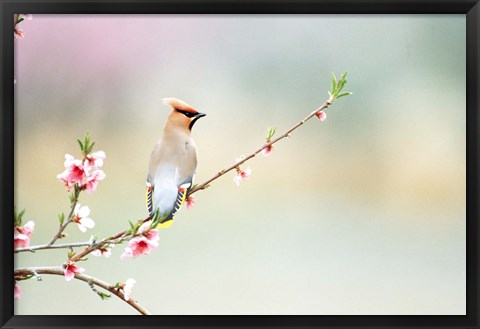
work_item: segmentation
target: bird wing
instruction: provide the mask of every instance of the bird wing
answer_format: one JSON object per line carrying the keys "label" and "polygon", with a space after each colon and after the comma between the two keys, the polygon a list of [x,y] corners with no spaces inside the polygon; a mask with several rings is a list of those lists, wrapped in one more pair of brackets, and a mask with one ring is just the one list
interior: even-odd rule
{"label": "bird wing", "polygon": [[195,174],[194,174],[186,180],[179,186],[178,191],[177,198],[173,209],[169,217],[173,217],[169,219],[172,219],[176,212],[180,209],[184,202],[188,193],[190,190],[192,186]]}
{"label": "bird wing", "polygon": [[147,180],[146,187],[146,205],[149,216],[149,217],[153,217],[153,187]]}

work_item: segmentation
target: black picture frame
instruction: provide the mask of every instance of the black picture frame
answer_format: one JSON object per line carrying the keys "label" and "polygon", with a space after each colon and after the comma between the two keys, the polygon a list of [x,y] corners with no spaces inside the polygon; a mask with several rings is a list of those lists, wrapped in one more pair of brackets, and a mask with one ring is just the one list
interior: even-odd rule
{"label": "black picture frame", "polygon": [[[477,0],[443,0],[429,1],[397,0],[341,1],[325,0],[302,1],[286,0],[249,2],[175,0],[165,1],[156,0],[148,1],[122,0],[112,1],[91,1],[41,0],[37,1],[1,0],[1,70],[2,84],[0,95],[2,103],[1,120],[1,157],[0,161],[1,179],[0,199],[2,243],[0,255],[1,270],[0,299],[0,328],[94,328],[113,327],[144,328],[199,328],[224,327],[259,328],[268,327],[291,328],[305,327],[324,328],[355,328],[359,327],[392,328],[479,328],[479,288],[478,253],[479,245],[478,206],[478,163],[479,57],[480,5]],[[14,76],[13,41],[13,14],[23,12],[35,14],[128,14],[158,13],[211,14],[305,14],[309,13],[356,14],[466,14],[467,84],[466,96],[467,104],[467,210],[466,214],[467,226],[467,314],[463,316],[288,316],[163,316],[142,317],[126,316],[15,316],[13,305],[13,234],[13,216],[14,194],[14,86],[12,82]]]}

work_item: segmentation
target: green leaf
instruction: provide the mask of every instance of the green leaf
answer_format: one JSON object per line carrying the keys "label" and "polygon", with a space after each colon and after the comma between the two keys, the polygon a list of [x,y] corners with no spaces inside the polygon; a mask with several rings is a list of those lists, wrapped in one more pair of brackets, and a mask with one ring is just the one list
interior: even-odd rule
{"label": "green leaf", "polygon": [[86,150],[84,151],[88,154],[92,152],[93,147],[95,144],[95,142],[93,142],[89,145],[88,150]]}
{"label": "green leaf", "polygon": [[69,196],[70,203],[73,204],[75,200],[75,196],[73,191]]}
{"label": "green leaf", "polygon": [[25,214],[26,209],[23,209],[18,215],[18,217],[21,223],[24,214]]}
{"label": "green leaf", "polygon": [[81,140],[77,139],[77,141],[79,145],[81,151],[84,152],[84,148],[83,144]]}
{"label": "green leaf", "polygon": [[17,23],[16,24],[20,23],[25,20],[24,19],[24,18],[19,16],[18,20],[17,18]]}
{"label": "green leaf", "polygon": [[157,222],[160,218],[160,209],[157,209],[155,213],[153,218],[153,222]]}
{"label": "green leaf", "polygon": [[86,154],[90,153],[89,152],[90,147],[91,149],[90,136],[88,132],[85,135],[83,144],[83,148],[82,151]]}
{"label": "green leaf", "polygon": [[337,83],[337,79],[334,73],[332,71],[331,76],[332,76],[331,91],[332,94],[335,94],[336,90]]}
{"label": "green leaf", "polygon": [[128,220],[130,227],[130,228],[132,231],[133,233],[135,230],[135,225],[129,220]]}
{"label": "green leaf", "polygon": [[339,81],[337,90],[337,94],[341,91],[346,84],[347,82],[346,75],[347,77],[347,71],[345,71],[341,76]]}
{"label": "green leaf", "polygon": [[352,92],[345,92],[341,94],[336,97],[337,98],[339,98],[353,94]]}
{"label": "green leaf", "polygon": [[75,256],[75,252],[70,250],[71,251],[68,251],[67,255],[68,259],[70,259]]}
{"label": "green leaf", "polygon": [[21,226],[22,224],[22,219],[24,214],[26,210],[24,209],[18,213],[17,212],[15,207],[14,209],[14,224],[17,226]]}
{"label": "green leaf", "polygon": [[62,226],[64,222],[65,218],[65,217],[64,213],[63,213],[58,216],[59,223],[60,221],[60,226]]}
{"label": "green leaf", "polygon": [[269,127],[268,130],[267,138],[267,142],[270,142],[271,139],[274,135],[276,131],[276,128],[274,127]]}
{"label": "green leaf", "polygon": [[104,293],[100,291],[97,291],[98,296],[99,295],[102,300],[106,300],[111,297],[111,294]]}

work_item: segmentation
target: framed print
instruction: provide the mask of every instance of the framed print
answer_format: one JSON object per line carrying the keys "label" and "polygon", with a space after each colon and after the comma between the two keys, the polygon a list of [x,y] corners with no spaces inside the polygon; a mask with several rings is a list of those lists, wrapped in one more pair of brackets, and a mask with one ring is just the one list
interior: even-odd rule
{"label": "framed print", "polygon": [[412,1],[366,3],[346,1],[332,3],[320,0],[311,2],[134,2],[2,1],[2,129],[1,138],[2,284],[1,328],[100,327],[164,328],[171,327],[293,327],[478,328],[478,54],[478,1],[417,3]]}

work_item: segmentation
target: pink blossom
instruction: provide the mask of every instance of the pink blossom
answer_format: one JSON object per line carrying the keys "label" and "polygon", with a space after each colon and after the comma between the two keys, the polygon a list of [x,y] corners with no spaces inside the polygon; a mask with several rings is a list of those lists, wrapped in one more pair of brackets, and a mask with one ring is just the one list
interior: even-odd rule
{"label": "pink blossom", "polygon": [[233,179],[236,185],[239,186],[241,181],[243,180],[247,180],[250,178],[252,171],[250,167],[248,167],[244,170],[240,170],[242,169],[237,168],[237,175],[235,175]]}
{"label": "pink blossom", "polygon": [[93,251],[92,254],[93,255],[97,257],[103,256],[107,257],[107,258],[111,256],[111,251],[114,246],[115,245],[110,245],[106,247],[101,247]]}
{"label": "pink blossom", "polygon": [[159,229],[150,229],[151,221],[147,221],[139,228],[138,232],[140,235],[130,240],[128,245],[125,249],[120,258],[123,260],[127,258],[133,258],[137,257],[141,255],[148,255],[153,250],[158,247],[159,235]]}
{"label": "pink blossom", "polygon": [[86,160],[84,164],[86,168],[93,169],[97,169],[103,166],[103,162],[106,157],[105,152],[103,151],[99,151],[93,153],[89,155],[87,155]]}
{"label": "pink blossom", "polygon": [[150,240],[144,236],[136,238],[130,240],[128,247],[125,248],[125,252],[121,255],[121,260],[132,257],[134,258],[144,254],[147,255],[149,254],[151,250],[155,249],[158,245],[159,244],[154,241]]}
{"label": "pink blossom", "polygon": [[24,233],[30,237],[34,230],[35,224],[33,221],[28,221],[23,227]]}
{"label": "pink blossom", "polygon": [[85,170],[81,160],[75,159],[71,154],[66,154],[64,163],[65,171],[58,175],[57,176],[58,179],[64,182],[66,187],[68,191],[77,183],[77,184],[82,186],[83,180],[86,176]]}
{"label": "pink blossom", "polygon": [[24,38],[24,34],[23,30],[19,28],[15,28],[14,33],[15,40],[16,39],[20,40]]}
{"label": "pink blossom", "polygon": [[185,201],[186,205],[186,208],[189,209],[190,209],[195,206],[196,202],[194,198],[192,197],[194,196],[188,196]]}
{"label": "pink blossom", "polygon": [[64,183],[68,191],[77,184],[80,189],[85,190],[90,194],[94,192],[98,186],[98,182],[106,177],[105,173],[99,169],[103,164],[105,157],[105,152],[99,151],[85,156],[84,160],[75,159],[72,155],[66,154],[64,163],[65,171],[58,175],[56,177]]}
{"label": "pink blossom", "polygon": [[[152,221],[151,220],[147,220],[149,221],[144,222],[139,228],[137,232],[137,233],[141,234],[146,233],[151,230]],[[157,229],[156,231],[158,231]]]}
{"label": "pink blossom", "polygon": [[29,237],[24,234],[18,233],[15,229],[14,236],[14,249],[29,247],[30,241]]}
{"label": "pink blossom", "polygon": [[30,243],[30,237],[33,232],[35,224],[33,221],[28,221],[24,226],[20,227],[15,227],[14,232],[14,248],[16,249],[21,248],[25,248],[29,247]]}
{"label": "pink blossom", "polygon": [[95,222],[90,218],[86,217],[90,215],[90,210],[88,206],[83,206],[83,207],[78,203],[77,203],[74,209],[74,216],[72,220],[77,224],[81,232],[86,232],[87,228],[91,229],[95,226]]}
{"label": "pink blossom", "polygon": [[273,145],[270,145],[268,146],[262,150],[262,154],[265,156],[269,156],[272,152],[273,148]]}
{"label": "pink blossom", "polygon": [[124,298],[126,301],[130,300],[131,293],[133,288],[133,286],[136,282],[137,281],[132,278],[128,278],[124,284],[123,284],[121,289],[122,289],[124,294]]}
{"label": "pink blossom", "polygon": [[21,299],[22,294],[22,290],[20,286],[15,282],[14,287],[14,298]]}
{"label": "pink blossom", "polygon": [[106,177],[105,173],[101,170],[96,170],[89,174],[87,176],[87,181],[85,185],[85,189],[89,194],[93,193],[96,189],[99,181],[104,179]]}
{"label": "pink blossom", "polygon": [[85,269],[77,266],[74,262],[69,260],[64,265],[64,270],[65,280],[68,281],[72,280],[76,274],[81,273],[85,271]]}
{"label": "pink blossom", "polygon": [[325,112],[321,111],[320,111],[315,114],[320,121],[322,121],[322,122],[326,120],[327,118],[327,116]]}
{"label": "pink blossom", "polygon": [[25,19],[29,20],[30,22],[33,18],[33,15],[31,14],[20,14],[22,18],[23,17]]}

